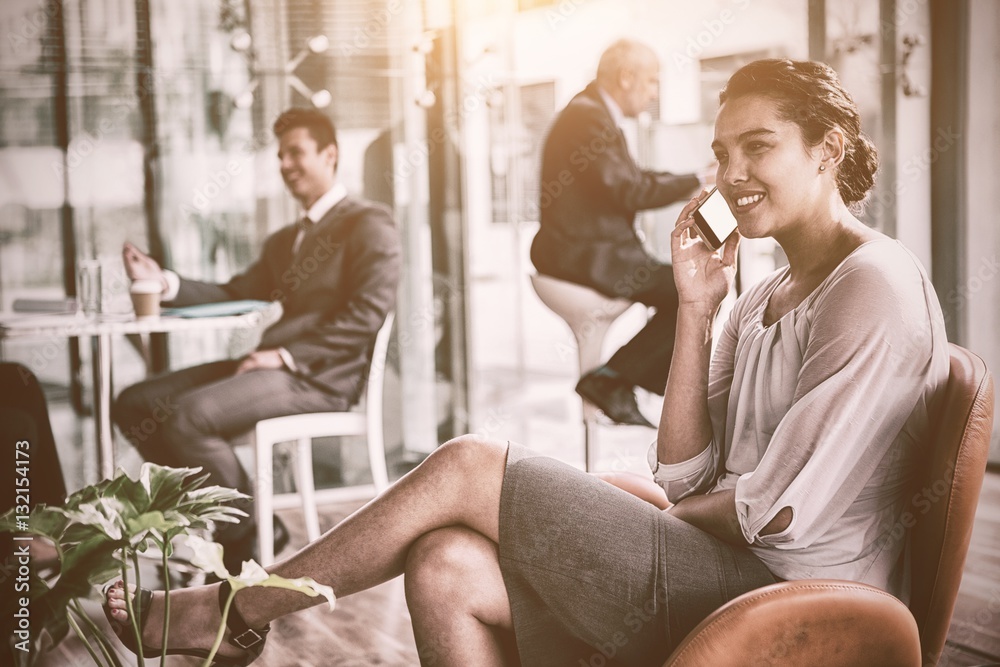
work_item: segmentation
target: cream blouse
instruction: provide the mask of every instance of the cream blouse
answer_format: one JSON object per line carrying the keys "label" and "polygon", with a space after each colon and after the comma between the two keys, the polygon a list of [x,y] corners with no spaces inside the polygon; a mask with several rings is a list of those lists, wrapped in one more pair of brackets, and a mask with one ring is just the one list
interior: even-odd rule
{"label": "cream blouse", "polygon": [[[657,463],[655,441],[649,453],[654,476],[674,503],[689,494],[734,489],[738,521],[750,548],[774,574],[785,579],[834,578],[869,583],[901,597],[908,596],[904,561],[905,531],[898,525],[906,511],[906,491],[928,427],[929,402],[947,380],[949,357],[943,316],[930,280],[917,259],[897,241],[879,238],[859,246],[799,305],[768,327],[762,321],[771,293],[787,277],[787,266],[761,281],[738,299],[712,355],[707,404],[715,438],[694,458],[670,466]],[[763,536],[759,533],[784,506],[792,509],[792,523],[781,533]]]}

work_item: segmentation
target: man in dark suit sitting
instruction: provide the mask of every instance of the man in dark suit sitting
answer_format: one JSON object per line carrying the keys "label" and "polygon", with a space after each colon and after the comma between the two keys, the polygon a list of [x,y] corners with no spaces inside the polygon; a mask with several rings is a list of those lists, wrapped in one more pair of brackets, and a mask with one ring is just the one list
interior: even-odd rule
{"label": "man in dark suit sitting", "polygon": [[704,182],[695,174],[683,175],[641,170],[630,155],[621,125],[625,118],[639,116],[658,95],[659,64],[656,55],[648,46],[622,39],[608,48],[600,58],[596,80],[575,96],[555,120],[543,147],[541,178],[540,228],[531,246],[531,260],[540,273],[593,288],[606,295],[636,301],[657,308],[647,325],[603,366],[586,373],[580,380],[575,390],[617,423],[652,426],[637,407],[634,389],[637,385],[660,395],[664,390],[671,356],[678,302],[671,268],[647,254],[634,228],[635,212],[664,206],[695,194]]}
{"label": "man in dark suit sitting", "polygon": [[[121,391],[113,407],[114,422],[147,460],[170,466],[200,466],[212,475],[209,482],[248,491],[250,483],[228,439],[251,430],[258,420],[300,413],[345,410],[359,399],[375,336],[395,302],[401,262],[400,240],[390,212],[380,205],[351,197],[335,177],[338,149],[333,123],[319,111],[295,108],[285,112],[274,122],[282,179],[305,213],[301,221],[281,228],[266,239],[260,258],[245,271],[222,285],[182,279],[127,242],[122,253],[129,278],[160,281],[163,303],[179,306],[243,299],[281,301],[283,316],[265,331],[258,349],[241,359],[213,362],[152,378]],[[228,525],[215,537],[224,544],[227,565],[238,571],[241,561],[253,555],[256,536],[252,515],[237,526]],[[280,525],[275,526],[276,543],[284,531]]]}

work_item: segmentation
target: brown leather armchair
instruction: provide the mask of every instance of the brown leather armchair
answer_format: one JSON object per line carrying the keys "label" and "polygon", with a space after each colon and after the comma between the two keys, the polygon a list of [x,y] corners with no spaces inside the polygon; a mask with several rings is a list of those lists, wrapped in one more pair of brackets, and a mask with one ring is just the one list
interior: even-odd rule
{"label": "brown leather armchair", "polygon": [[944,646],[962,575],[989,450],[993,419],[993,382],[982,358],[952,343],[949,381],[938,406],[928,457],[918,477],[909,516],[904,515],[900,523],[908,527],[912,561],[911,600],[908,607],[890,594],[863,584],[832,580],[791,581],[761,588],[734,599],[704,620],[673,652],[664,667],[743,667],[749,665],[832,667],[907,667],[936,665]]}

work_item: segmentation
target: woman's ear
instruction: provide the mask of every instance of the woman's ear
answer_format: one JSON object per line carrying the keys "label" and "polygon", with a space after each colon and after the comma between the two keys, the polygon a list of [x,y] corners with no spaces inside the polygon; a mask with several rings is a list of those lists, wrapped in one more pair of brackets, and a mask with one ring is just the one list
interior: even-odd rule
{"label": "woman's ear", "polygon": [[845,139],[843,131],[838,127],[834,127],[827,131],[821,146],[821,155],[824,164],[832,167],[838,165],[843,161],[845,153]]}

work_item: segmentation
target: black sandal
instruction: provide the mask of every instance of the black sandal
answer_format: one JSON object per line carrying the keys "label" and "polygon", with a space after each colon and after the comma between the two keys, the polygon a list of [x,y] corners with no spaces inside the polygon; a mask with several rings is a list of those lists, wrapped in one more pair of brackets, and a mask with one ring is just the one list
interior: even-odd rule
{"label": "black sandal", "polygon": [[[245,667],[257,659],[262,652],[270,628],[269,624],[259,629],[250,628],[232,603],[226,621],[231,636],[227,641],[231,645],[245,651],[244,655],[238,658],[216,655],[213,660],[212,667]],[[152,591],[140,587],[132,598],[133,609],[141,618],[140,637],[143,633],[152,596]],[[165,655],[182,655],[203,658],[208,658],[210,650],[194,648],[168,648]],[[122,644],[134,654],[138,655],[134,633],[128,625],[118,637]],[[230,593],[231,588],[227,580],[221,584],[219,594],[219,609],[223,609]],[[114,626],[120,624],[111,617],[110,610],[106,603],[108,590],[118,583],[114,582],[105,587],[103,592],[105,600],[104,611],[109,622]],[[142,651],[146,658],[154,657],[162,653],[162,648],[149,647],[143,644]]]}

